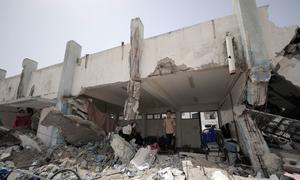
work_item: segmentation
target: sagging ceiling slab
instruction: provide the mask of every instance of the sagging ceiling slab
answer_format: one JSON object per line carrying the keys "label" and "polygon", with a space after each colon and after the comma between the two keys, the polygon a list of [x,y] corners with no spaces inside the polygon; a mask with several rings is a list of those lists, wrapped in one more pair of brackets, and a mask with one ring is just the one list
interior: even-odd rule
{"label": "sagging ceiling slab", "polygon": [[[179,111],[183,107],[192,106],[196,106],[203,110],[206,109],[208,110],[217,109],[219,102],[223,99],[234,80],[237,75],[230,75],[228,71],[228,67],[224,66],[222,67],[202,70],[179,72],[174,73],[174,74],[154,76],[143,79],[142,80],[140,102],[140,109],[171,107]],[[127,85],[127,82],[120,82],[118,83],[111,84],[95,87],[85,88],[81,94],[87,95],[122,107],[127,97],[126,89]]]}
{"label": "sagging ceiling slab", "polygon": [[13,108],[29,108],[38,109],[42,109],[46,107],[54,106],[56,104],[55,100],[38,97],[26,97],[22,98],[14,100],[2,102],[0,102],[0,108],[10,107]]}

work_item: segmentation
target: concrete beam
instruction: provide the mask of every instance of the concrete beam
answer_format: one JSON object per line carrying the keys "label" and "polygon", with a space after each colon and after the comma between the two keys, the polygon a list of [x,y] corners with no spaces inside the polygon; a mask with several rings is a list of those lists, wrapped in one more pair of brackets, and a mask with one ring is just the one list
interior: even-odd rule
{"label": "concrete beam", "polygon": [[0,69],[0,80],[4,80],[6,76],[7,71],[3,69]]}
{"label": "concrete beam", "polygon": [[32,72],[36,70],[38,65],[39,64],[35,61],[27,58],[23,60],[22,65],[23,69],[22,72],[20,76],[20,81],[18,87],[17,94],[17,98],[26,97],[28,93],[27,94],[29,83],[31,79]]}

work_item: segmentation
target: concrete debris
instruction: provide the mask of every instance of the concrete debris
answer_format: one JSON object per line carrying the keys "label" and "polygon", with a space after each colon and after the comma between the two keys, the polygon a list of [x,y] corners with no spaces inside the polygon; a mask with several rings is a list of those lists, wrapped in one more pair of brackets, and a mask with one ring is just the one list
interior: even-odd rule
{"label": "concrete debris", "polygon": [[21,140],[21,145],[24,147],[30,147],[35,149],[39,151],[40,152],[42,151],[40,145],[39,147],[39,143],[28,135],[19,135],[19,139]]}
{"label": "concrete debris", "polygon": [[137,118],[138,114],[139,103],[140,93],[141,83],[140,81],[136,81],[130,80],[128,83],[127,88],[127,92],[129,96],[126,100],[125,103],[124,110],[123,115],[124,113],[124,119],[127,120],[134,120]]}
{"label": "concrete debris", "polygon": [[180,170],[176,168],[167,167],[167,168],[160,170],[156,173],[152,175],[147,179],[150,180],[161,180],[159,179],[168,180],[185,180],[185,176],[183,172],[183,171]]}
{"label": "concrete debris", "polygon": [[295,35],[290,42],[278,55],[285,56],[290,59],[294,57],[295,57],[300,60],[300,55],[299,57],[300,51],[300,28],[297,28],[295,34]]}
{"label": "concrete debris", "polygon": [[212,180],[229,180],[229,178],[220,171],[219,170],[214,172],[213,172],[212,176]]}
{"label": "concrete debris", "polygon": [[13,150],[17,150],[18,148],[18,146],[10,146],[12,147],[4,148],[0,148],[0,161],[4,161],[8,159],[11,155]]}
{"label": "concrete debris", "polygon": [[300,159],[298,154],[298,158],[294,158],[288,157],[283,158],[283,170],[287,172],[293,173],[297,173],[300,174]]}
{"label": "concrete debris", "polygon": [[282,171],[281,166],[282,168],[282,161],[276,154],[272,153],[267,153],[269,154],[264,154],[262,158],[265,164],[265,165],[268,169],[268,174],[274,174]]}
{"label": "concrete debris", "polygon": [[183,64],[178,66],[176,65],[174,60],[173,60],[168,57],[167,57],[163,59],[159,60],[156,67],[153,73],[150,74],[149,77],[154,76],[162,75],[171,74],[181,71],[187,71],[192,69]]}
{"label": "concrete debris", "polygon": [[72,98],[68,100],[68,102],[70,105],[72,110],[72,114],[76,115],[82,118],[83,119],[87,120],[88,118],[88,114],[89,100],[85,98],[79,99],[81,98]]}
{"label": "concrete debris", "polygon": [[111,143],[111,147],[113,148],[115,156],[119,157],[123,164],[124,163],[129,163],[132,158],[134,157],[135,153],[135,151],[133,147],[123,138],[116,134],[113,134],[112,137]]}
{"label": "concrete debris", "polygon": [[[21,145],[22,146],[25,148],[32,148],[40,152],[42,151],[42,148],[44,148],[42,142],[34,135],[32,134],[35,133],[29,130],[28,131],[24,130],[5,130],[5,128],[1,127],[0,128],[0,138],[1,140],[0,147],[3,146]],[[3,137],[3,142],[2,140]]]}
{"label": "concrete debris", "polygon": [[89,142],[95,142],[100,139],[105,135],[105,132],[92,122],[90,121],[84,120],[77,116],[73,115],[63,115],[60,111],[56,110],[51,110],[46,116],[41,123],[43,125],[48,127],[49,126],[53,126],[59,128],[64,139],[65,141],[73,145],[77,146],[81,146],[86,144]]}
{"label": "concrete debris", "polygon": [[157,152],[157,149],[152,150],[150,146],[145,147],[147,148],[143,148],[143,147],[138,150],[134,157],[130,162],[132,164],[139,170],[144,170],[150,168],[150,167],[153,163],[155,159],[155,156]]}
{"label": "concrete debris", "polygon": [[0,147],[3,146],[8,146],[19,145],[21,143],[19,139],[13,136],[10,132],[11,132],[10,130],[3,127],[0,127]]}

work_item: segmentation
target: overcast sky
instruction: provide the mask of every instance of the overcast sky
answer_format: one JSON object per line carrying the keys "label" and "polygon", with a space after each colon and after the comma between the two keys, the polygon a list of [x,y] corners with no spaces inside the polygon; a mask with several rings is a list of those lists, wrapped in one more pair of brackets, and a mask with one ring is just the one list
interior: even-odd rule
{"label": "overcast sky", "polygon": [[[135,17],[140,17],[143,22],[145,37],[149,37],[220,17],[232,14],[232,7],[231,0],[0,0],[0,55],[0,68],[7,70],[7,77],[21,73],[22,68],[21,65],[23,59],[27,57],[38,62],[38,68],[49,66],[63,61],[66,42],[72,39],[82,45],[82,55],[89,54],[110,48],[120,45],[122,41],[129,42],[130,20]],[[279,26],[300,25],[300,0],[256,0],[259,6],[269,4],[270,19]]]}

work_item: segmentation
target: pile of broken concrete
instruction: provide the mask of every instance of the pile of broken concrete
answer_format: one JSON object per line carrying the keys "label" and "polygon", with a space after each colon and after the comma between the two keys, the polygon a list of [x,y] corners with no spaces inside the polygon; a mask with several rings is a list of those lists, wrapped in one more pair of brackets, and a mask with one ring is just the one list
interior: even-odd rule
{"label": "pile of broken concrete", "polygon": [[[0,179],[82,179],[166,179],[164,180],[173,179],[216,179],[220,178],[231,179],[246,179],[235,174],[236,168],[219,164],[218,161],[213,162],[205,160],[208,158],[203,154],[189,153],[167,154],[168,155],[158,154],[159,148],[156,144],[138,148],[138,149],[117,134],[111,133],[97,141],[89,142],[81,146],[64,143],[48,148],[43,145],[38,138],[29,131],[9,130],[1,127],[1,148]],[[253,178],[250,171],[247,178]]]}

